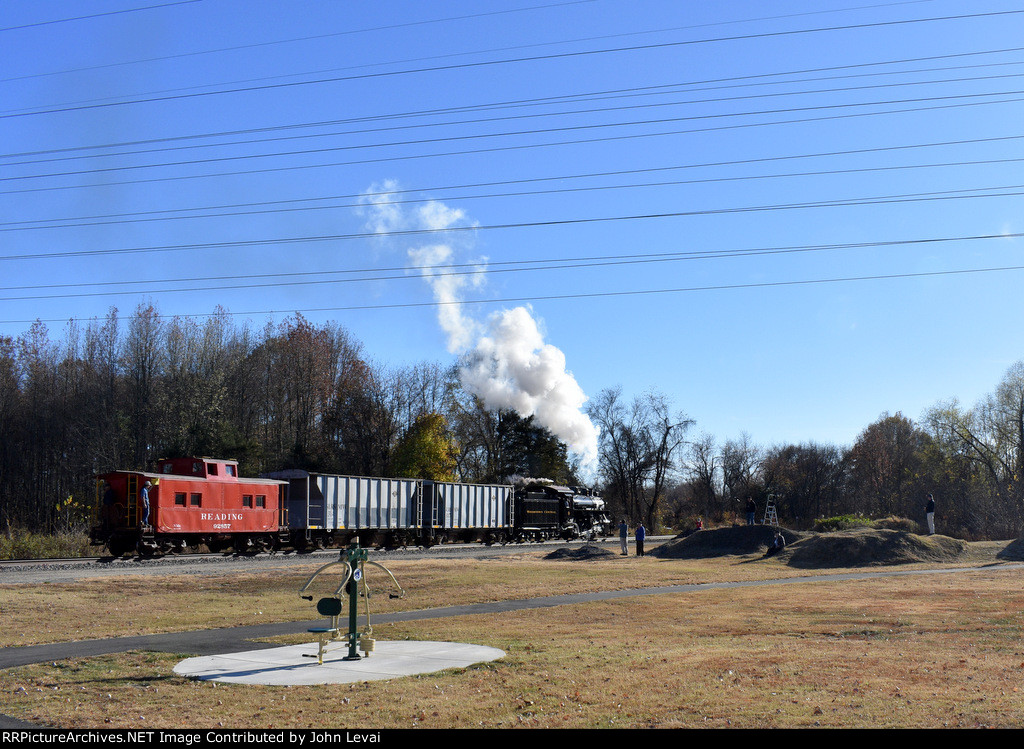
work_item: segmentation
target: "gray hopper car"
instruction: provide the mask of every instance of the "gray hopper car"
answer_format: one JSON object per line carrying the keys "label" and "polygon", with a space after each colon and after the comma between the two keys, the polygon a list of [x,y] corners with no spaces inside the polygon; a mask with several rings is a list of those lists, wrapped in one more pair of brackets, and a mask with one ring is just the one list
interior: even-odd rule
{"label": "gray hopper car", "polygon": [[514,493],[513,486],[468,484],[411,479],[377,478],[321,474],[296,469],[269,473],[265,477],[287,481],[284,503],[290,545],[296,548],[320,548],[351,543],[357,536],[361,545],[388,547],[456,542],[503,543],[514,539]]}

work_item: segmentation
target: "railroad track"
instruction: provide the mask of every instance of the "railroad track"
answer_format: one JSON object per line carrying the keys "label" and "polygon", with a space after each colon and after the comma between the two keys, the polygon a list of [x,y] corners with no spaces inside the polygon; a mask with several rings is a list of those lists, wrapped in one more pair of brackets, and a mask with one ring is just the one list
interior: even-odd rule
{"label": "railroad track", "polygon": [[[0,560],[0,583],[14,584],[67,581],[114,574],[168,574],[184,572],[250,569],[254,570],[323,563],[335,559],[340,550],[336,548],[301,552],[289,551],[247,554],[223,553],[191,553],[149,557],[88,557],[65,559],[38,559]],[[504,556],[564,546],[582,546],[584,541],[553,541],[488,546],[477,544],[446,544],[429,547],[408,547],[397,549],[370,549],[371,557],[390,560],[493,556]],[[617,538],[598,541],[599,545],[617,548],[619,542]],[[648,538],[649,545],[659,539]]]}

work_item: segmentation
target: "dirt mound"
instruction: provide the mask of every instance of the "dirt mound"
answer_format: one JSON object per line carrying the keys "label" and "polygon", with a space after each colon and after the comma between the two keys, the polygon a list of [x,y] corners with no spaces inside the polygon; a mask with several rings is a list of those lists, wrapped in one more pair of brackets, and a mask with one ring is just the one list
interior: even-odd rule
{"label": "dirt mound", "polygon": [[1002,551],[997,554],[997,557],[1002,560],[1012,560],[1017,561],[1024,560],[1024,536],[1009,543]]}
{"label": "dirt mound", "polygon": [[573,561],[613,558],[619,555],[614,552],[605,548],[590,544],[586,544],[578,548],[563,547],[555,550],[546,555],[544,559],[561,560],[575,560]]}
{"label": "dirt mound", "polygon": [[[918,562],[954,562],[966,549],[966,542],[944,536],[922,536],[909,532],[883,529],[860,529],[827,533],[802,533],[760,525],[756,526],[740,526],[698,531],[665,543],[649,552],[651,556],[662,558],[703,558],[720,556],[764,554],[772,542],[777,529],[786,538],[786,547],[776,558],[793,567],[808,568],[852,567],[894,565]],[[1024,538],[1008,547],[1003,557],[1015,552],[1024,556]]]}
{"label": "dirt mound", "polygon": [[918,562],[954,562],[966,549],[965,542],[945,536],[922,536],[907,532],[879,529],[859,529],[832,533],[812,534],[785,551],[781,556],[790,566],[800,568],[820,568],[894,565]]}
{"label": "dirt mound", "polygon": [[696,558],[763,553],[773,541],[776,531],[781,531],[787,543],[787,547],[801,539],[803,535],[787,529],[780,529],[773,526],[756,525],[752,526],[739,526],[697,531],[680,538],[673,539],[651,550],[649,555],[661,558]]}

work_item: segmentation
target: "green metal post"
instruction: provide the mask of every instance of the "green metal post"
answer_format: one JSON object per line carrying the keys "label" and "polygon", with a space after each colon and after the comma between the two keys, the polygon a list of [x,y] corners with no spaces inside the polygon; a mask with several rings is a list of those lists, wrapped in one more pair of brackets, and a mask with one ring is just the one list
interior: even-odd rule
{"label": "green metal post", "polygon": [[359,587],[362,582],[362,563],[366,561],[368,557],[367,550],[360,548],[358,538],[356,538],[354,544],[346,551],[346,559],[350,569],[349,584],[349,630],[348,634],[349,646],[349,654],[342,660],[360,660],[357,650],[359,637],[358,630],[358,609]]}

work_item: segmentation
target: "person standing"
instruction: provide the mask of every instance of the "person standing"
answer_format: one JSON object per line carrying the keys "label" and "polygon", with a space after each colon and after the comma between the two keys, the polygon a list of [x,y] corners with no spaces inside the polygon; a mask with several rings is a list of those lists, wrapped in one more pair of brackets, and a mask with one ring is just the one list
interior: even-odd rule
{"label": "person standing", "polygon": [[756,504],[752,497],[748,496],[746,504],[747,525],[755,525]]}
{"label": "person standing", "polygon": [[635,534],[636,546],[636,555],[641,557],[644,556],[644,543],[646,535],[646,530],[642,522],[637,525]]}
{"label": "person standing", "polygon": [[929,493],[927,496],[927,501],[925,510],[926,512],[926,519],[929,535],[934,535],[935,533],[934,519],[935,507],[935,503],[933,495]]}
{"label": "person standing", "polygon": [[619,524],[619,533],[621,545],[621,555],[628,555],[627,543],[628,535],[628,526],[624,517]]}
{"label": "person standing", "polygon": [[151,481],[147,480],[144,485],[140,493],[140,497],[143,509],[142,524],[143,527],[148,526],[149,522],[150,511],[149,490],[152,485]]}

